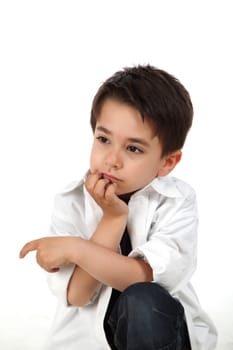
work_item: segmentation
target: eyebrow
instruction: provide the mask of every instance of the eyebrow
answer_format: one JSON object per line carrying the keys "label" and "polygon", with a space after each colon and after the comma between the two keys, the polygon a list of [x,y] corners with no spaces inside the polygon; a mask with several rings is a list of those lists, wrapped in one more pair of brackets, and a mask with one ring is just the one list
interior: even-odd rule
{"label": "eyebrow", "polygon": [[[148,142],[141,138],[134,137],[130,137],[126,139],[130,142],[136,143],[148,148],[150,147],[150,144]],[[96,130],[101,131],[108,135],[112,135],[112,132],[108,129],[102,126],[98,126],[97,128],[96,126]]]}

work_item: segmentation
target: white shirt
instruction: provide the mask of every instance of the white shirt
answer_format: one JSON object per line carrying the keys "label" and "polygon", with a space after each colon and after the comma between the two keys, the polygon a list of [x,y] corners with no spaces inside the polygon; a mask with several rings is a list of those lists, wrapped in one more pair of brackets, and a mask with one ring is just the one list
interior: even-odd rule
{"label": "white shirt", "polygon": [[[198,221],[195,192],[189,185],[173,177],[158,177],[144,188],[133,195],[129,202],[129,214],[127,226],[133,251],[128,255],[132,258],[141,258],[148,262],[153,270],[154,281],[165,287],[171,295],[179,299],[184,308],[191,342],[192,350],[215,350],[217,335],[215,326],[201,307],[194,290],[189,281],[196,268],[197,232]],[[103,327],[103,320],[111,293],[111,287],[103,285],[97,290],[95,295],[85,307],[76,307],[67,305],[67,286],[74,268],[72,264],[55,273],[48,275],[48,282],[51,290],[58,298],[58,305],[53,324],[49,334],[45,350],[83,350],[87,349],[98,350],[110,349],[106,340]],[[50,234],[62,236],[66,235],[79,236],[88,240],[92,235],[102,216],[102,210],[84,188],[82,181],[72,184],[55,197],[55,201]]]}

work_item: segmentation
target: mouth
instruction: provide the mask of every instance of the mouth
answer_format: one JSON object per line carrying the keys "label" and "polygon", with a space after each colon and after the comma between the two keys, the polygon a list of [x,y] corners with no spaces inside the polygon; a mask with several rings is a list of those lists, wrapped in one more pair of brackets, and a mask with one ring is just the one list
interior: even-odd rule
{"label": "mouth", "polygon": [[101,173],[101,178],[107,179],[108,180],[112,183],[116,183],[122,180],[120,180],[120,179],[110,174],[105,173]]}

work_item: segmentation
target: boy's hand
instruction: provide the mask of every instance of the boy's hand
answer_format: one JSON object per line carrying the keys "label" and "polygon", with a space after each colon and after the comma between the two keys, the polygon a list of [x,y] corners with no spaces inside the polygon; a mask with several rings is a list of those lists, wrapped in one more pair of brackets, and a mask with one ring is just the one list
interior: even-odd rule
{"label": "boy's hand", "polygon": [[36,256],[37,263],[44,269],[49,272],[57,272],[61,266],[66,265],[70,263],[68,256],[72,250],[74,237],[46,237],[38,239],[29,242],[25,244],[20,253],[19,257],[23,258],[31,251],[37,251]]}
{"label": "boy's hand", "polygon": [[103,211],[103,216],[111,218],[113,217],[128,216],[128,207],[115,193],[117,184],[111,183],[108,179],[102,178],[100,174],[94,173],[88,176],[85,182],[85,186],[88,192],[102,209]]}

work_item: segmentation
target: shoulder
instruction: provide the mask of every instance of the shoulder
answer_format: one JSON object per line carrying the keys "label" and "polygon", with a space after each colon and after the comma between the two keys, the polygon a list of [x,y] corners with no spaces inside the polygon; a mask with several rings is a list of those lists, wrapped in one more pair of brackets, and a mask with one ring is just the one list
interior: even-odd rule
{"label": "shoulder", "polygon": [[82,180],[75,180],[67,184],[62,188],[60,190],[58,193],[58,194],[63,195],[71,195],[75,193],[80,191],[80,190],[83,186],[84,182],[83,178]]}
{"label": "shoulder", "polygon": [[196,193],[193,187],[188,183],[180,179],[173,177],[171,177],[171,179],[183,198],[192,198],[196,196]]}
{"label": "shoulder", "polygon": [[84,206],[84,180],[80,180],[82,181],[73,181],[68,184],[59,191],[57,193],[54,198],[54,210],[57,211],[63,212],[63,215],[68,215],[74,208],[75,207],[83,208]]}
{"label": "shoulder", "polygon": [[154,192],[154,201],[152,200],[151,204],[155,204],[154,210],[154,214],[153,218],[156,223],[156,227],[160,229],[170,224],[170,230],[184,224],[188,227],[191,223],[196,225],[198,216],[196,197],[195,191],[192,186],[184,181],[174,177],[168,176],[170,177],[162,177],[157,180],[154,185],[156,189]]}
{"label": "shoulder", "polygon": [[195,197],[195,191],[191,185],[182,180],[175,177],[169,176],[165,176],[163,177],[159,177],[155,179],[154,180],[151,184],[151,186],[156,192],[165,197],[170,198],[184,199],[193,198]]}
{"label": "shoulder", "polygon": [[153,187],[155,195],[154,195],[156,206],[156,212],[159,217],[164,219],[165,221],[169,221],[171,218],[188,216],[197,217],[197,208],[196,195],[195,191],[191,185],[184,181],[175,177],[167,176],[156,179],[157,181],[154,182]]}

